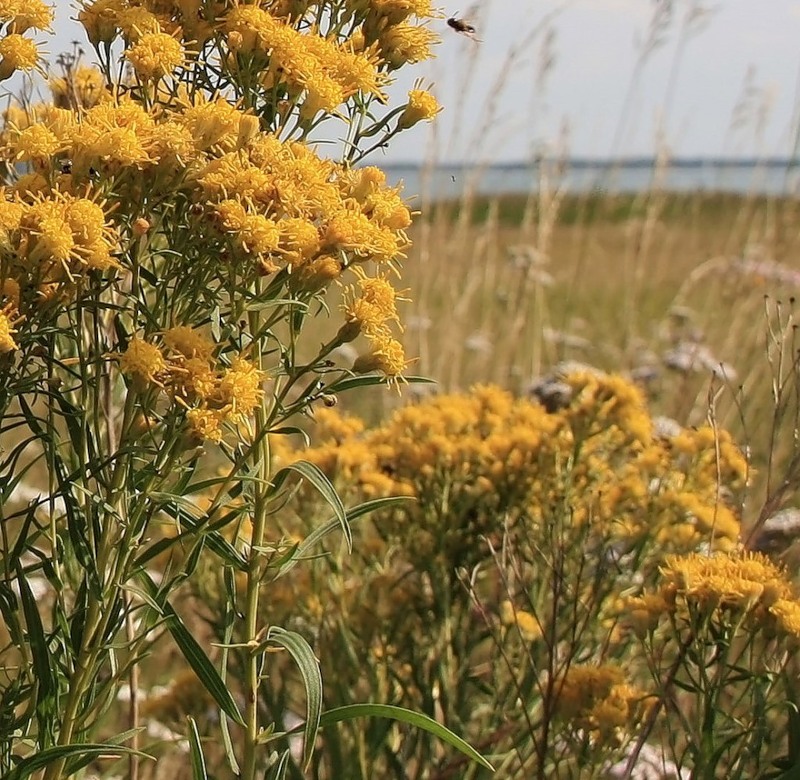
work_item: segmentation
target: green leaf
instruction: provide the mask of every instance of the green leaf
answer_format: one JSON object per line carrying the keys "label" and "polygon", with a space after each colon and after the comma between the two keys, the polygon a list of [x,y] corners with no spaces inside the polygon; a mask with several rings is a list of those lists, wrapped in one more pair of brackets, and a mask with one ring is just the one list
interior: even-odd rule
{"label": "green leaf", "polygon": [[208,776],[196,721],[190,715],[188,719],[190,730],[189,736],[192,771],[192,776],[193,780],[207,780]]}
{"label": "green leaf", "polygon": [[314,464],[307,461],[300,460],[285,467],[276,473],[274,483],[276,487],[280,487],[284,482],[290,471],[294,471],[313,485],[334,510],[339,524],[342,528],[348,546],[348,550],[352,552],[352,534],[347,517],[347,513],[341,500],[330,481],[322,471]]}
{"label": "green leaf", "polygon": [[[167,626],[173,638],[192,669],[223,712],[240,726],[245,724],[231,693],[218,672],[201,647],[188,630],[179,616],[167,601],[160,607],[160,613],[165,617]],[[153,582],[145,572],[141,572],[140,577],[152,599],[157,599],[158,590]]]}
{"label": "green leaf", "polygon": [[303,749],[304,767],[307,768],[311,759],[319,728],[322,711],[322,679],[319,662],[307,641],[299,634],[273,625],[268,632],[268,643],[284,647],[292,656],[296,663],[303,679],[306,692],[306,720],[304,726],[304,745]]}
{"label": "green leaf", "polygon": [[[333,393],[339,393],[348,391],[355,388],[387,384],[386,376],[375,374],[368,375],[346,377],[333,383],[326,388],[326,392]],[[417,384],[421,383],[430,384],[435,384],[435,380],[424,377],[416,376],[402,377],[402,383],[413,384]]]}
{"label": "green leaf", "polygon": [[23,760],[10,772],[4,776],[3,780],[24,780],[54,762],[78,756],[112,756],[135,755],[149,759],[154,759],[149,754],[122,746],[92,743],[50,747],[38,752]]}
{"label": "green leaf", "polygon": [[455,748],[475,762],[494,772],[494,767],[479,753],[466,742],[444,726],[426,715],[397,706],[380,704],[371,704],[367,703],[342,706],[323,713],[320,720],[320,728],[334,723],[366,717],[381,717],[407,723],[430,733],[445,743]]}
{"label": "green leaf", "polygon": [[[288,768],[291,755],[290,750],[287,750],[282,753],[280,757],[273,766],[271,766],[265,775],[265,780],[284,780]],[[278,754],[272,754],[276,756]]]}
{"label": "green leaf", "polygon": [[[308,535],[298,546],[292,558],[282,565],[278,571],[277,577],[283,576],[307,555],[309,551],[321,541],[327,535],[341,526],[341,521],[337,516],[327,521]],[[365,502],[353,508],[346,510],[346,516],[348,527],[356,520],[367,514],[409,501],[416,500],[410,497],[386,497]]]}
{"label": "green leaf", "polygon": [[56,686],[55,678],[50,663],[50,654],[36,600],[31,590],[20,560],[15,561],[20,595],[27,631],[28,644],[32,654],[33,672],[38,684],[36,710],[39,722],[40,738],[52,732],[52,718],[55,706]]}

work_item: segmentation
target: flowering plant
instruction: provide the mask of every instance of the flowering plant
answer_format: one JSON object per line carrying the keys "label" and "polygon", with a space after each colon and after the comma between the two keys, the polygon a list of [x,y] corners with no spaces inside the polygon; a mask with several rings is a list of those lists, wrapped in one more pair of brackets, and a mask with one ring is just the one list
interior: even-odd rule
{"label": "flowering plant", "polygon": [[[145,658],[170,636],[215,708],[223,757],[237,777],[284,776],[290,752],[275,736],[286,729],[280,713],[270,721],[262,700],[271,658],[281,648],[301,669],[307,695],[302,764],[309,761],[320,724],[347,717],[322,714],[319,663],[304,636],[272,624],[262,611],[269,584],[323,535],[339,527],[350,540],[349,514],[320,469],[304,461],[273,471],[270,441],[291,429],[291,420],[355,386],[401,381],[407,362],[394,333],[400,325],[392,282],[407,243],[410,209],[378,168],[353,166],[396,134],[439,111],[433,97],[415,88],[406,104],[390,109],[385,92],[397,69],[430,56],[435,37],[427,25],[435,14],[428,0],[268,0],[247,4],[225,0],[84,0],[78,14],[98,63],[88,66],[79,55],[61,57],[62,75],[50,79],[51,102],[14,101],[6,111],[0,140],[4,165],[0,201],[0,606],[4,621],[0,650],[0,775],[17,780],[41,772],[50,780],[124,753],[130,777],[138,777],[142,755],[140,671]],[[41,0],[11,0],[0,9],[0,79],[43,68],[34,32],[50,30],[53,10]],[[225,640],[212,648],[184,611],[186,584],[211,558],[230,586]],[[334,518],[299,545],[275,536],[272,518],[300,478],[324,495]],[[350,278],[342,324],[320,348],[306,343],[305,325],[325,311],[327,291]],[[194,719],[188,727],[195,776],[205,776],[204,739]],[[367,350],[352,364],[336,363],[334,350],[361,336]],[[338,161],[315,150],[329,132],[342,137]],[[238,688],[227,677],[232,666],[242,671]],[[469,751],[455,736],[439,728],[442,737]],[[125,691],[126,713],[115,703]]]}

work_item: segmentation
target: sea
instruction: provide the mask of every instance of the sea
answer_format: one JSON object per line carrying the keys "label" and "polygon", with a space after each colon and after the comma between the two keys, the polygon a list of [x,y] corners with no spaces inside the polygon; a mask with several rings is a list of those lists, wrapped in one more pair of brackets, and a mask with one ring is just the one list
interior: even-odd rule
{"label": "sea", "polygon": [[636,193],[656,189],[672,192],[723,192],[747,195],[800,196],[800,160],[778,159],[676,159],[664,164],[645,157],[611,162],[575,159],[561,162],[492,164],[479,166],[472,164],[446,164],[421,166],[413,163],[383,163],[381,167],[392,184],[403,183],[404,196],[438,200],[460,198],[469,192],[481,195],[524,194],[545,189],[573,194],[600,193],[619,194]]}

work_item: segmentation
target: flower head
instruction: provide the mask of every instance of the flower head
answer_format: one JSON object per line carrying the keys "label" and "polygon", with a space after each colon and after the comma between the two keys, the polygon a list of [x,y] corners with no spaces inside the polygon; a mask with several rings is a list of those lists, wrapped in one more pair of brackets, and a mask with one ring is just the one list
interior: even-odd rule
{"label": "flower head", "polygon": [[39,52],[35,42],[15,32],[0,39],[0,81],[10,77],[16,70],[29,71],[35,68],[39,60]]}
{"label": "flower head", "polygon": [[144,81],[156,80],[173,73],[184,61],[184,52],[180,42],[170,35],[159,32],[153,32],[142,35],[134,46],[127,50],[125,57],[131,64],[138,77]]}
{"label": "flower head", "polygon": [[426,90],[418,89],[411,89],[408,94],[408,102],[398,121],[398,129],[408,129],[421,121],[430,121],[441,111],[441,107],[433,94]]}
{"label": "flower head", "polygon": [[163,355],[158,347],[134,336],[130,341],[126,350],[119,358],[120,370],[126,375],[143,382],[153,382],[159,374],[167,368]]}

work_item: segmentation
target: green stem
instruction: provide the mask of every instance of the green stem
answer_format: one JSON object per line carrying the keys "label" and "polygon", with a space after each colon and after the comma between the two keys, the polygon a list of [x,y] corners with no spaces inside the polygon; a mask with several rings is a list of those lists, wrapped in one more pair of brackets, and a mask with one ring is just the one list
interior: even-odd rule
{"label": "green stem", "polygon": [[[268,504],[270,495],[270,459],[269,438],[265,433],[271,416],[269,406],[272,402],[265,396],[255,415],[255,441],[259,443],[253,448],[252,462],[258,469],[258,478],[255,483],[249,565],[247,575],[245,614],[245,641],[255,646],[258,642],[258,628],[260,589],[266,563],[263,551]],[[262,654],[254,649],[249,651],[245,666],[245,689],[246,701],[244,747],[241,777],[245,780],[255,780],[257,767],[256,756],[259,736],[258,695],[260,683]],[[258,333],[260,329],[259,312],[250,312],[250,324],[251,333]],[[255,367],[263,371],[262,353],[256,348],[252,357]]]}

